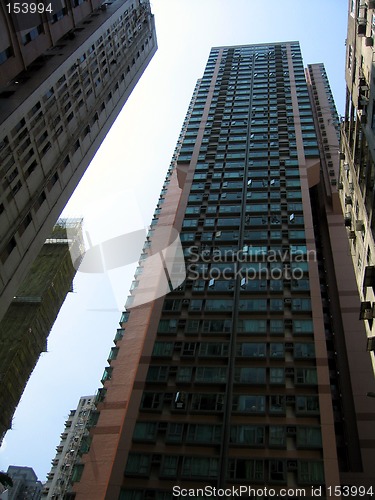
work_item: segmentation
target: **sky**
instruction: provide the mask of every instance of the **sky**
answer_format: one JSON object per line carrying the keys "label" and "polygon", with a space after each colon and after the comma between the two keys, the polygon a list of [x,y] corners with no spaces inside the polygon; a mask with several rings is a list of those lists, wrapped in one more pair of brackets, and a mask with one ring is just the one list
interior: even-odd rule
{"label": "sky", "polygon": [[[211,47],[295,40],[300,41],[304,65],[324,62],[340,116],[344,114],[345,96],[345,44],[347,20],[347,3],[343,0],[270,0],[263,2],[255,0],[153,0],[150,5],[155,16],[158,50],[111,129],[63,213],[63,217],[83,217],[92,243],[147,227],[150,223],[197,79],[202,76]],[[106,274],[77,273],[74,283],[74,292],[68,295],[49,337],[47,353],[43,353],[28,383],[14,417],[12,430],[8,432],[0,451],[0,470],[6,470],[10,464],[33,467],[39,479],[45,481],[69,411],[76,407],[81,396],[94,394],[101,385],[100,381],[130,286],[137,262]]]}

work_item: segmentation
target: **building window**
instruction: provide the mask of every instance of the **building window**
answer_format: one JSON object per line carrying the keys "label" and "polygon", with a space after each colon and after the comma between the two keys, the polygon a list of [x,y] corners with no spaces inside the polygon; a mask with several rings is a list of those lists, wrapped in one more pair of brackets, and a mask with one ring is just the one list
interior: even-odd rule
{"label": "building window", "polygon": [[279,460],[273,459],[269,461],[269,477],[270,481],[275,482],[285,482],[286,480],[286,462],[282,460]]}
{"label": "building window", "polygon": [[163,400],[163,394],[161,393],[153,393],[145,392],[142,397],[141,408],[143,410],[160,410],[162,406]]}
{"label": "building window", "polygon": [[226,368],[222,367],[198,367],[196,373],[195,380],[196,382],[213,383],[226,383]]}
{"label": "building window", "polygon": [[3,251],[1,255],[1,259],[2,263],[6,263],[5,262],[12,252],[13,250],[16,246],[16,241],[14,237],[12,237],[7,244]]}
{"label": "building window", "polygon": [[224,395],[222,394],[193,394],[192,403],[192,410],[199,411],[207,412],[211,412],[222,411],[223,407]]}
{"label": "building window", "polygon": [[286,436],[285,427],[281,426],[270,426],[269,429],[269,445],[270,447],[274,447],[285,448],[286,444]]}
{"label": "building window", "polygon": [[0,52],[0,65],[7,61],[9,58],[13,56],[13,50],[11,47],[7,47],[6,49]]}
{"label": "building window", "polygon": [[138,422],[135,426],[133,436],[133,441],[143,441],[154,442],[156,438],[157,427],[157,423],[153,422]]}
{"label": "building window", "polygon": [[302,484],[318,484],[324,482],[324,470],[322,462],[312,461],[298,461],[298,482]]}
{"label": "building window", "polygon": [[177,473],[178,465],[178,461],[179,457],[177,456],[165,455],[163,458],[162,464],[160,468],[160,476],[163,477],[167,477],[169,478],[176,477]]}
{"label": "building window", "polygon": [[43,27],[42,23],[27,33],[21,36],[21,41],[23,45],[26,45],[37,38],[40,34],[44,33]]}
{"label": "building window", "polygon": [[234,395],[233,400],[233,411],[243,412],[247,413],[264,414],[265,412],[265,396],[247,395]]}
{"label": "building window", "polygon": [[229,462],[229,477],[232,479],[243,479],[256,482],[264,481],[264,461],[256,459],[251,460],[235,459],[231,459]]}
{"label": "building window", "polygon": [[316,385],[317,383],[317,372],[315,368],[297,368],[295,372],[295,384],[298,385]]}
{"label": "building window", "polygon": [[320,428],[314,427],[297,427],[297,448],[322,448],[322,439],[321,432]]}
{"label": "building window", "polygon": [[263,446],[265,441],[265,429],[263,426],[241,425],[231,427],[230,439],[232,443],[256,446]]}
{"label": "building window", "polygon": [[166,442],[171,443],[169,442],[178,443],[182,442],[183,433],[184,427],[184,425],[179,423],[169,423],[166,435]]}
{"label": "building window", "polygon": [[173,353],[173,349],[174,345],[173,342],[157,342],[159,341],[155,342],[153,350],[152,355],[156,357],[171,357]]}
{"label": "building window", "polygon": [[206,479],[209,478],[216,478],[218,474],[218,458],[202,457],[184,457],[183,464],[181,474],[182,477],[195,478],[193,477]]}
{"label": "building window", "polygon": [[318,397],[316,396],[297,396],[296,399],[296,414],[298,415],[319,414],[319,404]]}
{"label": "building window", "polygon": [[192,443],[208,444],[213,443],[220,443],[221,437],[221,427],[217,425],[193,424],[189,425],[186,440],[187,442]]}
{"label": "building window", "polygon": [[165,319],[161,319],[159,323],[158,330],[159,333],[173,333],[177,332],[177,319],[173,319],[169,320]]}
{"label": "building window", "polygon": [[125,470],[125,475],[136,476],[148,476],[149,474],[151,460],[151,456],[143,454],[130,453],[128,459]]}
{"label": "building window", "polygon": [[168,380],[169,368],[168,366],[150,366],[148,370],[147,376],[146,379],[147,382],[165,382]]}

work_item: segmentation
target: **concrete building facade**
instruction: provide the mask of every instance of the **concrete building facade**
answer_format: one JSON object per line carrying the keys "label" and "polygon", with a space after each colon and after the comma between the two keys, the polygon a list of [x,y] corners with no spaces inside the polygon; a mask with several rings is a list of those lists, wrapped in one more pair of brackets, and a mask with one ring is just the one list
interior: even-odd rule
{"label": "concrete building facade", "polygon": [[81,454],[88,450],[90,441],[89,430],[90,426],[95,424],[97,415],[95,405],[95,395],[81,397],[76,409],[70,411],[69,415],[65,423],[65,428],[61,435],[61,440],[59,444],[56,448],[56,455],[52,461],[52,466],[50,471],[47,476],[47,480],[43,487],[42,498],[61,500],[68,498],[73,482],[76,481],[80,473],[80,458]]}
{"label": "concrete building facade", "polygon": [[367,333],[367,348],[374,364],[375,335],[373,327],[375,297],[374,293],[375,277],[375,238],[374,197],[375,167],[375,139],[374,135],[375,119],[374,47],[375,25],[375,3],[371,1],[362,2],[353,0],[348,3],[348,24],[345,74],[346,84],[346,107],[341,129],[340,197],[345,215],[345,222],[361,303],[358,313],[365,326]]}
{"label": "concrete building facade", "polygon": [[[305,75],[299,42],[212,48],[203,77],[197,83],[136,274],[128,304],[115,337],[115,352],[102,377],[103,387],[97,395],[98,422],[91,431],[92,439],[89,453],[83,457],[81,479],[74,485],[75,499],[165,500],[175,498],[173,487],[193,489],[197,498],[205,498],[198,488],[236,489],[241,485],[273,488],[277,494],[291,487],[293,496],[313,498],[312,488],[318,488],[323,499],[332,496],[337,485],[366,488],[364,497],[372,498],[375,407],[365,393],[374,390],[371,361],[363,345],[366,335],[363,323],[358,320],[359,299],[339,197],[339,169],[337,117],[323,65],[310,65]],[[158,270],[147,259],[172,243],[178,230],[185,255],[186,281],[164,297],[146,302],[136,298],[146,297],[152,283],[163,279],[167,266]],[[245,493],[246,498],[269,498],[252,490]]]}
{"label": "concrete building facade", "polygon": [[7,474],[12,478],[13,486],[8,488],[0,497],[3,500],[18,500],[22,499],[27,500],[40,500],[41,496],[42,484],[38,479],[34,471],[31,467],[17,466],[12,465],[8,467]]}
{"label": "concrete building facade", "polygon": [[43,13],[27,19],[28,26],[21,28],[16,24],[24,19],[8,13],[5,4],[0,7],[0,64],[1,68],[0,95],[1,112],[0,135],[1,190],[0,203],[0,319],[4,314],[22,280],[107,133],[157,48],[154,21],[148,2],[139,0],[119,0],[102,4],[96,0],[78,0],[73,2],[52,2],[54,10],[52,17]]}

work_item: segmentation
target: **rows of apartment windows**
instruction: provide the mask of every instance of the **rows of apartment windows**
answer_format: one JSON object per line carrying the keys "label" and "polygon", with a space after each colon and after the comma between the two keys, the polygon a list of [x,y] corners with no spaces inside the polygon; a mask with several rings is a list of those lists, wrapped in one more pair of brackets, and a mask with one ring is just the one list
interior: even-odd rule
{"label": "rows of apartment windows", "polygon": [[[263,273],[259,270],[260,265],[253,267],[244,267],[240,269],[256,269],[257,273],[252,274],[248,279],[241,280],[241,292],[254,292],[258,294],[273,292],[282,292],[285,288],[295,292],[303,292],[310,290],[309,280],[305,277],[302,278],[303,274],[298,276],[298,279],[292,279],[292,275],[283,277],[275,273],[274,278],[261,277]],[[221,292],[227,294],[234,290],[235,281],[231,274],[234,274],[234,266],[223,265],[219,263],[218,271],[225,270],[224,276],[215,278],[205,279],[199,279],[199,275],[204,274],[210,269],[208,267],[204,269],[202,265],[198,264],[196,269],[197,275],[189,284],[193,295],[201,293],[209,294],[213,293],[217,294]],[[164,306],[165,310],[169,310],[172,305],[167,301]],[[280,265],[272,267],[272,270],[282,270],[282,267]],[[181,309],[181,303],[173,303],[173,307]],[[177,291],[177,293],[184,291],[186,282]],[[216,269],[213,263],[211,269]],[[227,253],[224,258],[229,258]],[[166,299],[170,301],[175,299]],[[187,282],[190,281],[188,276]]]}
{"label": "rows of apartment windows", "polygon": [[[233,393],[231,410],[239,415],[253,416],[268,415],[275,418],[285,416],[287,406],[296,417],[317,417],[319,413],[319,407],[318,396],[310,394],[299,394],[295,396],[287,396],[283,394],[266,395],[261,393],[262,387],[257,388],[257,394],[253,386],[252,392]],[[207,414],[223,414],[224,408],[225,392],[216,392],[212,394],[205,392],[180,392],[175,393],[154,391],[150,392],[146,391],[143,394],[140,407],[141,415],[145,417],[149,414],[162,412],[163,410],[182,415],[188,411],[192,415]],[[304,382],[306,375],[306,368],[301,374],[300,380],[297,384],[306,391],[310,385],[312,389],[317,385],[310,381]]]}
{"label": "rows of apartment windows", "polygon": [[[240,299],[237,306],[239,312],[252,311],[283,311],[288,308],[293,312],[299,312],[311,311],[311,300],[307,298],[291,298],[286,304],[285,299],[265,299],[252,298],[250,299]],[[191,312],[197,312],[206,311],[204,312],[232,311],[234,306],[234,301],[230,299],[166,299],[164,303],[164,312],[170,311],[172,312],[181,310],[185,304],[183,300],[189,300],[188,309]],[[307,289],[302,286],[296,285],[297,290],[305,292]],[[277,291],[282,292],[282,286],[277,286]],[[272,280],[276,283],[277,280]],[[258,292],[261,290],[254,290]]]}
{"label": "rows of apartment windows", "polygon": [[[146,382],[159,384],[168,383],[174,380],[177,384],[216,384],[227,384],[228,371],[227,367],[219,366],[182,366],[152,365],[148,371]],[[294,368],[290,374],[291,369],[282,367],[273,367],[269,368],[261,367],[244,367],[238,366],[234,368],[234,377],[233,381],[235,385],[239,384],[252,385],[256,386],[261,385],[270,385],[285,386],[286,380],[290,376],[294,381],[295,385],[317,385],[317,375],[316,368]]]}
{"label": "rows of apartment windows", "polygon": [[[282,335],[290,328],[295,336],[306,335],[312,336],[313,332],[313,324],[311,319],[295,319],[291,320],[273,319],[268,320],[264,319],[239,319],[236,330],[238,334],[250,335],[251,336]],[[230,319],[191,319],[184,320],[183,329],[186,335],[195,335],[200,334],[205,335],[226,334],[230,334],[232,330],[232,323]],[[175,335],[180,329],[180,324],[176,318],[164,318],[159,322],[158,333],[165,335]],[[153,354],[164,354],[169,356],[172,342],[166,342],[156,346]],[[161,351],[158,350],[160,346]]]}
{"label": "rows of apartment windows", "polygon": [[[157,340],[154,346],[152,356],[155,358],[163,358],[170,359],[174,357],[208,359],[216,358],[220,359],[228,357],[229,353],[229,345],[228,341],[191,341],[187,342],[177,341],[161,341]],[[316,356],[313,342],[257,342],[238,342],[235,349],[236,357],[243,358],[265,359],[267,356],[273,360],[285,359],[286,354],[291,355],[297,359],[312,359]],[[169,330],[172,326],[170,320],[162,320],[164,324],[159,324],[159,333],[169,333]],[[243,333],[239,327],[236,333]],[[176,324],[177,331],[177,320],[174,320]],[[209,321],[206,321],[207,328]]]}
{"label": "rows of apartment windows", "polygon": [[[288,104],[274,97],[268,102],[269,90],[275,86],[272,96],[276,95],[276,86],[273,82],[273,73],[260,73],[248,70],[242,69],[240,75],[237,79],[232,77],[228,78],[226,83],[230,84],[226,93],[226,99],[219,102],[221,79],[217,79],[209,117],[215,120],[215,112],[220,111],[221,119],[234,120],[243,120],[246,126],[249,113],[249,99],[252,94],[253,100],[251,122],[252,126],[267,125],[272,122],[279,123],[285,115],[285,120],[292,119],[292,108],[290,96],[290,88],[287,87],[284,97],[288,95]],[[314,129],[311,110],[302,63],[298,75],[296,70],[297,93],[299,104],[299,110],[301,118],[304,143],[307,154],[312,156],[317,154],[317,144]],[[206,94],[210,80],[213,74],[213,70],[207,70],[200,86],[195,106],[192,115],[191,125],[200,120],[206,98]],[[282,75],[282,80],[289,81],[287,64]],[[183,144],[182,152],[188,152],[188,148]],[[277,141],[272,141],[272,145],[277,148]],[[248,62],[243,61],[241,64],[248,66]],[[266,140],[264,147],[269,146]],[[268,137],[263,134],[263,139]],[[229,146],[235,148],[234,144]],[[205,84],[205,77],[208,82]],[[305,128],[308,127],[305,135]],[[277,127],[274,128],[277,133]]]}
{"label": "rows of apartment windows", "polygon": [[[288,470],[297,472],[297,480],[299,485],[306,484],[318,484],[324,482],[323,462],[306,460],[290,461],[279,459],[270,459],[266,460],[253,458],[230,458],[228,465],[228,480],[246,480],[258,483],[266,481],[273,483],[286,483]],[[152,469],[158,464],[158,474],[160,478],[174,478],[179,477],[187,479],[204,479],[209,480],[219,477],[219,458],[199,457],[195,456],[163,455],[163,459],[160,465],[151,455],[132,452],[129,456],[125,472],[125,476],[132,476],[149,477]]]}
{"label": "rows of apartment windows", "polygon": [[[21,36],[21,42],[24,46],[28,44],[34,40],[40,35],[46,33],[43,23],[41,23],[26,32],[23,32]],[[47,19],[50,24],[54,24],[70,14],[69,13],[68,9],[65,5],[62,9],[56,10],[52,12],[46,12]],[[134,6],[133,4],[121,15],[119,19],[116,23],[120,25],[124,23],[123,18],[127,21],[129,20],[129,14],[134,10]],[[73,0],[71,7],[74,9],[75,8],[81,5],[85,2],[88,2],[88,0]],[[0,60],[0,64],[5,61],[8,57],[1,61]],[[127,27],[130,26],[129,22]]]}
{"label": "rows of apartment windows", "polygon": [[[272,448],[286,448],[287,436],[294,436],[297,449],[316,448],[322,447],[321,432],[319,427],[299,425],[291,429],[290,426],[280,425],[242,425],[232,425],[230,431],[230,445],[250,445],[254,447],[267,445]],[[217,424],[197,423],[192,424],[143,421],[136,424],[133,435],[133,442],[156,442],[159,436],[164,436],[165,442],[169,444],[180,443],[184,442],[188,444],[220,444],[222,436],[222,426]]]}
{"label": "rows of apartment windows", "polygon": [[[32,173],[38,169],[39,163],[50,164],[50,159],[47,154],[52,148],[52,143],[59,139],[60,147],[70,143],[67,134],[70,129],[70,122],[74,125],[73,118],[81,117],[79,126],[82,130],[82,122],[87,120],[87,108],[95,106],[98,110],[93,114],[89,123],[84,127],[83,131],[73,145],[72,154],[82,148],[86,149],[85,140],[99,121],[99,116],[106,111],[108,105],[112,108],[112,101],[116,100],[116,94],[126,83],[127,76],[142,52],[147,49],[151,35],[146,35],[145,39],[124,72],[112,87],[105,99],[98,107],[94,100],[90,102],[93,91],[92,81],[88,69],[84,71],[86,80],[81,79],[82,74],[76,70],[79,66],[81,71],[84,66],[76,64],[71,67],[67,73],[60,78],[55,87],[53,87],[43,96],[42,100],[37,102],[28,113],[0,143],[0,156],[4,166],[1,170],[1,176],[3,180],[3,195],[8,205],[23,187]],[[49,174],[50,178],[46,187],[49,192],[58,183],[60,175],[70,163],[69,153],[60,166],[59,170]],[[13,236],[0,256],[3,264],[17,244]],[[19,227],[17,234],[21,235],[32,220],[32,213],[30,212]],[[33,208],[36,212],[47,198],[45,191],[39,194]],[[0,216],[5,210],[5,204],[1,203]],[[82,56],[82,62],[87,61],[86,56]],[[59,103],[59,113],[55,110]]]}

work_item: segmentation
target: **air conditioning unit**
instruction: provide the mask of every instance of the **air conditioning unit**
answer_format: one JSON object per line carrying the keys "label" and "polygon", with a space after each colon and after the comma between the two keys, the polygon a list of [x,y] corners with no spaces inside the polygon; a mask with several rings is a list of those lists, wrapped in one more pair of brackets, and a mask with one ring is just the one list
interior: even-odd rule
{"label": "air conditioning unit", "polygon": [[373,318],[373,313],[372,309],[365,309],[363,313],[363,319],[368,320],[372,320]]}
{"label": "air conditioning unit", "polygon": [[363,231],[364,229],[364,224],[362,220],[357,220],[355,223],[355,230],[358,231]]}
{"label": "air conditioning unit", "polygon": [[365,38],[365,46],[373,46],[373,37],[369,36]]}

